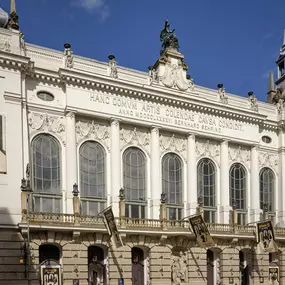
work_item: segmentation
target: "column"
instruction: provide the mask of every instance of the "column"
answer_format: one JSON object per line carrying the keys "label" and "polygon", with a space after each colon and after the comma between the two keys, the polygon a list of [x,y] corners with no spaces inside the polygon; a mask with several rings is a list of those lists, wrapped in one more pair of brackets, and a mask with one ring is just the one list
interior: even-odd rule
{"label": "column", "polygon": [[151,190],[150,188],[151,197],[150,206],[151,218],[155,219],[159,219],[160,217],[160,200],[162,191],[161,186],[160,179],[161,181],[160,168],[161,170],[160,163],[160,154],[159,133],[159,127],[155,126],[152,126],[151,129],[151,176],[150,174],[151,180]]}
{"label": "column", "polygon": [[121,188],[121,162],[122,162],[120,150],[120,129],[119,120],[115,118],[112,118],[111,121],[111,198],[110,200],[113,211],[115,217],[119,217],[119,191]]}
{"label": "column", "polygon": [[284,149],[285,143],[285,130],[282,128],[280,128],[279,133],[279,144],[278,157],[279,161],[278,166],[278,174],[279,172],[278,179],[278,198],[279,196],[278,203],[275,199],[277,208],[279,210],[278,213],[277,221],[281,227],[285,225],[285,191],[282,189],[285,189],[285,175],[281,175],[285,172],[285,147]]}
{"label": "column", "polygon": [[250,179],[251,177],[250,184],[250,216],[251,222],[259,221],[260,219],[260,212],[261,214],[260,207],[260,201],[259,184],[259,180],[258,161],[258,157],[257,146],[253,146],[251,149],[251,165],[250,174],[251,172]]}
{"label": "column", "polygon": [[221,158],[220,175],[220,223],[228,224],[230,221],[230,212],[232,208],[230,207],[229,194],[229,169],[228,148],[228,142],[229,141],[225,140],[221,142],[220,147]]}
{"label": "column", "polygon": [[[73,213],[73,186],[75,183],[78,184],[77,175],[77,154],[76,143],[75,120],[75,113],[73,112],[68,112],[66,116],[66,172],[66,189],[62,189],[67,191],[66,192],[65,198],[66,204],[66,213]],[[79,188],[79,193],[80,191],[80,186]]]}
{"label": "column", "polygon": [[188,205],[187,214],[190,215],[196,214],[197,204],[197,173],[196,152],[196,147],[195,134],[189,133],[187,139],[187,197]]}

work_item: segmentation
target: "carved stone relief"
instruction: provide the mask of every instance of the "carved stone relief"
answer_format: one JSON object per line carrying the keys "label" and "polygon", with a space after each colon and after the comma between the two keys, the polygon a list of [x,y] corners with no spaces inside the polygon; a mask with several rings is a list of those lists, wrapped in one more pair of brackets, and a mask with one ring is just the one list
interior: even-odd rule
{"label": "carved stone relief", "polygon": [[35,133],[46,132],[55,134],[61,141],[65,146],[66,141],[65,124],[65,120],[63,116],[50,115],[46,113],[45,114],[41,113],[31,112],[28,115],[28,122],[30,135],[34,135]]}
{"label": "carved stone relief", "polygon": [[218,143],[211,141],[211,142],[208,140],[201,140],[196,142],[196,152],[198,161],[201,157],[208,157],[212,159],[219,165],[220,165],[220,146]]}
{"label": "carved stone relief", "polygon": [[188,274],[187,254],[184,252],[180,251],[179,253],[172,252],[172,257],[171,274],[172,284],[173,284],[177,285],[183,283],[188,283]]}
{"label": "carved stone relief", "polygon": [[77,121],[76,124],[76,139],[77,145],[79,144],[86,139],[95,140],[101,143],[106,147],[109,152],[110,150],[110,131],[108,126],[105,126],[97,123],[93,121]]}
{"label": "carved stone relief", "polygon": [[143,148],[150,156],[150,133],[146,132],[143,131],[136,128],[132,129],[122,128],[120,131],[120,139],[121,149],[125,148],[126,146],[131,145],[137,146]]}
{"label": "carved stone relief", "polygon": [[260,169],[264,167],[268,167],[272,169],[276,172],[278,172],[278,156],[277,154],[273,154],[268,152],[260,152],[258,153],[259,167]]}
{"label": "carved stone relief", "polygon": [[186,139],[180,137],[176,137],[174,134],[171,136],[165,136],[161,135],[160,138],[160,148],[161,152],[166,152],[168,151],[175,152],[181,155],[186,162],[187,160],[187,143]]}
{"label": "carved stone relief", "polygon": [[250,168],[250,150],[240,146],[230,146],[229,149],[229,164],[231,165],[232,163],[239,162],[244,164],[249,170]]}
{"label": "carved stone relief", "polygon": [[7,52],[11,52],[11,36],[3,34],[1,35],[0,36],[0,50]]}

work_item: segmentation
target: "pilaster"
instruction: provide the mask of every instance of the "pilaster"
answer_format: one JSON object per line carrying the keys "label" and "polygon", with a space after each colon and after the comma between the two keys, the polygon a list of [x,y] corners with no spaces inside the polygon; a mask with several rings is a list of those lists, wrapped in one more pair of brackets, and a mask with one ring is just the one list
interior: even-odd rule
{"label": "pilaster", "polygon": [[187,214],[190,215],[196,214],[197,204],[197,175],[196,154],[196,145],[195,134],[189,133],[187,139],[187,197],[188,205]]}
{"label": "pilaster", "polygon": [[[74,183],[78,183],[77,178],[77,154],[76,143],[75,120],[75,112],[72,112],[72,111],[67,113],[66,118],[66,153],[68,154],[66,157],[66,194],[65,198],[66,204],[66,212],[69,213],[73,213],[73,193],[72,195],[73,187]],[[79,190],[80,192],[80,187]]]}
{"label": "pilaster", "polygon": [[119,119],[115,118],[112,118],[111,121],[111,176],[111,204],[115,218],[119,216],[119,191],[121,187],[121,163],[120,142],[120,126]]}
{"label": "pilaster", "polygon": [[159,127],[155,126],[152,126],[151,129],[151,192],[151,197],[150,206],[151,218],[155,219],[159,219],[160,215],[160,205],[161,189],[160,184],[161,186],[160,179],[160,162],[159,131]]}
{"label": "pilaster", "polygon": [[229,168],[228,147],[228,140],[225,140],[221,142],[220,147],[221,156],[220,177],[220,220],[219,222],[224,224],[228,224],[230,220],[230,212],[231,210],[229,198]]}
{"label": "pilaster", "polygon": [[277,220],[280,225],[284,225],[285,223],[285,191],[283,191],[283,190],[285,186],[285,175],[280,175],[285,171],[285,147],[284,149],[285,143],[285,130],[280,128],[279,133],[279,148],[278,161],[279,159],[278,168],[278,174],[279,172],[278,179],[278,189],[279,195],[277,196],[281,198],[279,199],[278,204],[278,209],[280,209],[280,211],[278,211],[278,215]]}
{"label": "pilaster", "polygon": [[259,221],[260,219],[260,214],[261,212],[260,207],[260,203],[259,182],[259,176],[258,161],[258,157],[257,146],[252,146],[251,149],[251,158],[250,165],[251,163],[250,188],[250,216],[251,222]]}

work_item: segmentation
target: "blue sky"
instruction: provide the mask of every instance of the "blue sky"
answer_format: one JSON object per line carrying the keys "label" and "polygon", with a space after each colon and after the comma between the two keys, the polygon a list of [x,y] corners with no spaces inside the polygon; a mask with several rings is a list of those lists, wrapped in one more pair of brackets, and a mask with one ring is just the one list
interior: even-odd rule
{"label": "blue sky", "polygon": [[[17,11],[20,18],[20,25],[27,41],[31,43],[63,51],[63,44],[68,41],[72,46],[74,53],[106,62],[110,53],[115,55],[119,65],[146,71],[148,66],[153,64],[159,56],[160,45],[159,34],[164,25],[164,20],[168,18],[171,28],[175,28],[180,44],[180,50],[185,56],[185,60],[189,66],[189,73],[193,77],[196,84],[215,89],[218,83],[223,83],[227,91],[242,96],[246,96],[248,91],[253,91],[259,100],[265,100],[268,86],[268,72],[274,71],[276,77],[276,68],[275,61],[282,43],[285,26],[285,0],[148,0],[16,0]],[[9,10],[9,0],[1,0],[1,6],[5,11]]]}

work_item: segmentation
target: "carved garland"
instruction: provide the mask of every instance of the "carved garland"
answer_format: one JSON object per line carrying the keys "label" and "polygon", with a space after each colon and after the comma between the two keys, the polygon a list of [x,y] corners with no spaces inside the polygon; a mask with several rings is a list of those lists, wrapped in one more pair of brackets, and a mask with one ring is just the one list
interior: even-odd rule
{"label": "carved garland", "polygon": [[109,152],[110,150],[110,135],[109,128],[106,126],[101,125],[93,121],[89,122],[85,122],[79,121],[77,122],[76,123],[76,141],[78,146],[82,141],[83,141],[87,139],[99,141],[101,143],[106,147]]}
{"label": "carved garland", "polygon": [[134,145],[140,147],[142,147],[150,156],[150,134],[139,130],[137,130],[137,128],[132,129],[134,130],[126,129],[121,129],[120,133],[121,149],[129,145]]}
{"label": "carved garland", "polygon": [[236,147],[230,147],[229,150],[229,162],[230,164],[238,162],[242,163],[246,165],[249,170],[250,168],[250,151],[247,149],[243,148],[240,146]]}
{"label": "carved garland", "polygon": [[220,163],[220,148],[218,144],[213,144],[208,140],[204,142],[198,141],[196,143],[196,149],[197,159],[200,159],[200,157],[204,157],[203,156],[211,158],[219,165]]}
{"label": "carved garland", "polygon": [[66,144],[65,125],[64,117],[55,116],[49,115],[46,113],[44,114],[40,113],[30,112],[28,115],[28,123],[30,130],[29,130],[31,135],[42,132],[46,132],[55,134],[61,141],[64,145]]}
{"label": "carved garland", "polygon": [[259,158],[258,156],[259,164],[259,168],[261,169],[265,167],[268,167],[272,169],[276,172],[278,171],[278,156],[275,154],[274,154],[267,152],[259,152]]}
{"label": "carved garland", "polygon": [[168,151],[175,152],[181,155],[186,162],[187,160],[187,152],[186,154],[187,148],[186,139],[180,138],[175,137],[174,133],[171,137],[167,136],[160,136],[160,148],[162,152],[166,152]]}

